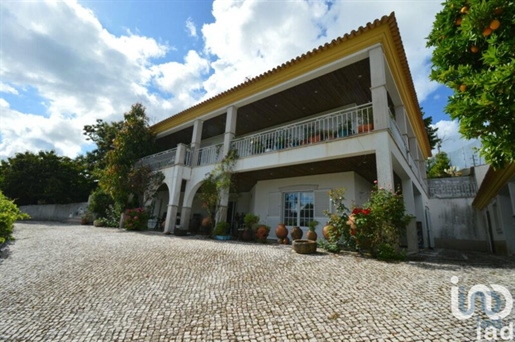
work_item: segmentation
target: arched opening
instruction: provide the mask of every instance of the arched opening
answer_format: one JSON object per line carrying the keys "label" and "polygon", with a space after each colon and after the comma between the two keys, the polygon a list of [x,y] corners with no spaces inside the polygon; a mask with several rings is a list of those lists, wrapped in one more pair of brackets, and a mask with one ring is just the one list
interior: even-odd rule
{"label": "arched opening", "polygon": [[150,229],[154,229],[160,231],[164,231],[164,225],[166,217],[169,200],[169,189],[166,183],[164,183],[157,189],[156,195],[151,204],[152,218],[156,219],[154,227],[149,227]]}

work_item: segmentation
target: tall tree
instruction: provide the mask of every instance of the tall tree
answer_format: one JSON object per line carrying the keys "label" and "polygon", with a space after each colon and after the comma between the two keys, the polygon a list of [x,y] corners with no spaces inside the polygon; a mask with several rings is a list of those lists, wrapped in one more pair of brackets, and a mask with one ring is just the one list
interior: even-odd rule
{"label": "tall tree", "polygon": [[451,163],[447,153],[443,152],[443,151],[438,153],[432,158],[428,162],[428,178],[436,178],[447,177],[450,175],[445,171],[451,168]]}
{"label": "tall tree", "polygon": [[424,118],[425,114],[422,107],[420,108],[423,118],[423,120],[426,132],[430,145],[431,149],[434,149],[435,147],[441,140],[437,135],[438,128],[436,127],[432,127],[432,116],[429,116]]}
{"label": "tall tree", "polygon": [[0,162],[0,170],[1,178],[0,188],[6,196],[14,199],[17,205],[22,205],[44,203],[50,204],[57,203],[59,204],[86,201],[91,190],[94,186],[94,183],[84,175],[81,164],[69,158],[65,157],[57,156],[54,151],[40,151],[37,155],[31,152],[19,153],[5,161]]}
{"label": "tall tree", "polygon": [[143,157],[151,154],[156,151],[155,136],[150,129],[149,124],[149,120],[145,112],[145,108],[141,103],[137,103],[132,106],[130,111],[124,114],[124,120],[120,128],[116,133],[112,143],[112,149],[108,150],[105,155],[106,167],[99,171],[100,176],[99,183],[103,190],[112,197],[117,205],[122,209],[128,206],[131,195],[138,195],[132,188],[130,179],[134,173],[135,163]]}
{"label": "tall tree", "polygon": [[86,140],[91,140],[96,144],[97,148],[83,156],[81,161],[83,161],[85,165],[90,172],[95,169],[103,169],[106,165],[105,157],[108,151],[112,150],[114,147],[114,140],[117,133],[123,128],[123,121],[111,122],[106,122],[100,119],[96,119],[96,124],[90,125],[85,125],[83,129],[83,134],[87,136]]}
{"label": "tall tree", "polygon": [[450,97],[445,111],[454,119],[460,120],[460,133],[467,139],[478,138],[483,142],[479,153],[486,158],[484,159],[496,168],[500,168],[515,160],[515,33],[515,2],[511,0],[447,0],[444,4],[442,11],[437,14],[427,45],[434,48],[432,60],[433,66],[430,78],[444,84],[454,90],[454,95]]}

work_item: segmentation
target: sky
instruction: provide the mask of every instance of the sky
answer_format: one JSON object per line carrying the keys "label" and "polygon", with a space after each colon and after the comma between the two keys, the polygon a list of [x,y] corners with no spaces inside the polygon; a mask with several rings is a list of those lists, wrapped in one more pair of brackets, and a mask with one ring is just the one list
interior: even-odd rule
{"label": "sky", "polygon": [[132,104],[142,102],[152,123],[156,123],[185,109],[277,66],[299,55],[394,11],[396,16],[420,104],[426,114],[432,116],[443,142],[441,149],[447,152],[458,151],[471,143],[460,138],[457,122],[451,120],[443,111],[451,90],[429,80],[431,50],[426,47],[426,41],[436,14],[441,8],[441,0],[417,0],[393,1],[255,0],[144,0],[47,1],[1,0],[0,5],[0,160],[27,151],[54,150],[57,154],[73,158],[96,147],[83,136],[83,125],[94,124],[98,118],[107,121],[121,120]]}

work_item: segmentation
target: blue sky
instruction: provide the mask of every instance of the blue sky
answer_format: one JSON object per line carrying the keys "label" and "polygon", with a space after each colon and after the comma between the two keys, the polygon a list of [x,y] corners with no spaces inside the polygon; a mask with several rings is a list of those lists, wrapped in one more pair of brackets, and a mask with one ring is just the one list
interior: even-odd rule
{"label": "blue sky", "polygon": [[142,101],[152,122],[157,122],[196,103],[221,92],[303,53],[376,19],[395,11],[419,99],[427,115],[431,115],[445,141],[442,149],[450,152],[467,144],[459,138],[457,123],[451,121],[442,110],[451,92],[428,79],[431,51],[425,47],[425,37],[429,34],[435,14],[441,9],[440,1],[330,1],[316,0],[261,1],[247,0],[182,1],[69,1],[35,2],[6,0],[0,4],[0,160],[20,152],[54,149],[58,154],[74,157],[94,147],[82,135],[82,126],[94,123],[97,118],[105,120],[120,120],[133,103]]}

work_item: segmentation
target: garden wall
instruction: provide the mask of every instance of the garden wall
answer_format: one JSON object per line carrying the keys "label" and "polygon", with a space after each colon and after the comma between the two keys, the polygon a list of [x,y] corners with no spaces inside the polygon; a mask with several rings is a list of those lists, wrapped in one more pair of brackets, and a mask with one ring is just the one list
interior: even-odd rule
{"label": "garden wall", "polygon": [[60,204],[30,205],[22,206],[18,207],[21,211],[30,215],[32,220],[49,221],[54,221],[79,222],[81,217],[85,212],[89,202],[80,202],[82,203]]}

